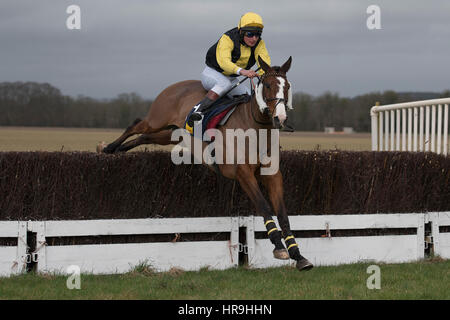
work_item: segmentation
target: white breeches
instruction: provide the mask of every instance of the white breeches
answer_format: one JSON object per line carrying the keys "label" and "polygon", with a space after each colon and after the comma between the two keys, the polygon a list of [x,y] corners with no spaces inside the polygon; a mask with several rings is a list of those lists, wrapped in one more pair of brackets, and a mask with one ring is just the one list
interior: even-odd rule
{"label": "white breeches", "polygon": [[[233,85],[239,81],[238,77],[228,77],[217,71],[207,66],[206,66],[201,75],[201,81],[204,88],[209,91],[210,90],[214,91],[216,94],[221,95],[231,88]],[[233,95],[250,94],[249,88],[244,82],[238,86],[228,93],[228,96],[232,97]]]}

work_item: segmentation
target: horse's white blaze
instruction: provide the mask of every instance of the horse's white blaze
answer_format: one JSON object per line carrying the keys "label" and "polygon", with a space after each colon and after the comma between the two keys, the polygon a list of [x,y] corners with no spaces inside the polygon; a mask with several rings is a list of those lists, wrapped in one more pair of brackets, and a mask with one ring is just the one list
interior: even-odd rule
{"label": "horse's white blaze", "polygon": [[[292,91],[291,86],[288,91],[288,97],[286,105],[281,101],[277,106],[275,112],[275,116],[277,116],[282,123],[287,119],[286,108],[293,109],[292,104]],[[255,88],[256,101],[262,114],[266,108],[267,110],[268,107],[264,100],[263,95],[263,85],[261,81]],[[285,80],[281,77],[277,77],[280,83],[279,89],[277,93],[276,98],[284,99],[284,92]]]}
{"label": "horse's white blaze", "polygon": [[263,92],[263,85],[261,81],[256,87],[255,90],[256,100],[258,105],[261,112],[262,114],[266,108],[267,110],[268,108],[268,107],[264,100],[262,90]]}
{"label": "horse's white blaze", "polygon": [[[277,116],[281,123],[282,123],[286,120],[287,116],[286,111],[286,107],[284,103],[280,101],[277,106],[275,112],[275,116],[276,118]],[[280,99],[284,99],[284,92],[285,80],[281,77],[277,77],[278,80],[280,84],[279,89],[277,93],[276,98]]]}

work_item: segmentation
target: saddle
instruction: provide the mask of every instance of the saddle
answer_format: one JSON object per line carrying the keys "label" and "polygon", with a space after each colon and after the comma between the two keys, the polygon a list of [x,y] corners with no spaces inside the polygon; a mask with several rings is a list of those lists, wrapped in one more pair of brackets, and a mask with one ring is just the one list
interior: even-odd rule
{"label": "saddle", "polygon": [[[242,95],[234,96],[231,98],[227,96],[221,97],[216,101],[203,113],[204,117],[202,121],[202,133],[201,131],[202,138],[206,130],[220,126],[225,124],[238,105],[240,104],[250,102],[251,96],[247,94]],[[186,118],[187,120],[194,111],[194,107]],[[194,127],[190,135],[195,135]],[[185,129],[187,124],[185,119],[184,127]]]}

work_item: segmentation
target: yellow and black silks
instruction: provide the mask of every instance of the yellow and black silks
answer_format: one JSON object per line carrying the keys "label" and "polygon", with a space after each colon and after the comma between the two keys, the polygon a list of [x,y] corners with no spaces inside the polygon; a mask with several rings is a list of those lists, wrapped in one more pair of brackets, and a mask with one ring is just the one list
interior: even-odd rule
{"label": "yellow and black silks", "polygon": [[[255,46],[251,47],[247,46],[241,39],[238,27],[236,27],[226,32],[208,51],[206,57],[206,65],[227,76],[236,77],[238,76],[237,72],[240,68],[249,69],[257,62],[259,55],[267,64],[271,64],[270,58],[263,39],[259,38]],[[262,75],[264,72],[261,68],[258,74]]]}

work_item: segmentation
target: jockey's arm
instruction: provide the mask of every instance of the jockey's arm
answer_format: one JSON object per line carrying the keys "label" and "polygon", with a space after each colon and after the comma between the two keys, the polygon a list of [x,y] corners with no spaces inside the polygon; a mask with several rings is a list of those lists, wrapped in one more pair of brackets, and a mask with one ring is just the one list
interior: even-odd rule
{"label": "jockey's arm", "polygon": [[[261,39],[258,45],[255,49],[255,56],[258,66],[259,67],[260,67],[258,59],[258,57],[261,57],[263,61],[267,63],[270,67],[271,63],[271,60],[268,52],[265,45],[265,42]],[[261,76],[264,72],[261,67],[261,69],[258,72]]]}
{"label": "jockey's arm", "polygon": [[220,39],[217,45],[216,54],[217,61],[219,65],[224,71],[227,75],[236,74],[240,75],[239,71],[242,69],[232,62],[231,57],[231,53],[234,47],[233,40],[232,42],[231,38],[224,34]]}

